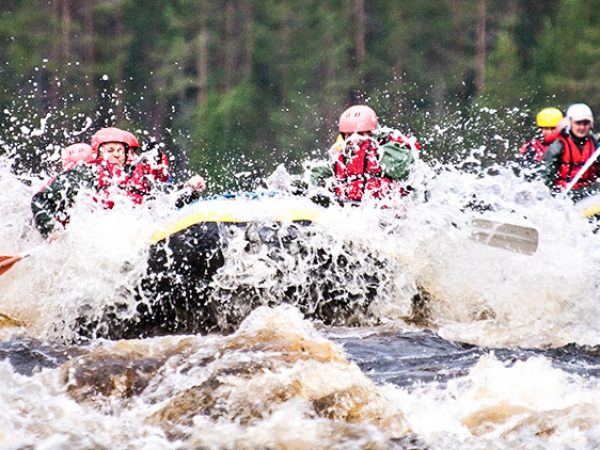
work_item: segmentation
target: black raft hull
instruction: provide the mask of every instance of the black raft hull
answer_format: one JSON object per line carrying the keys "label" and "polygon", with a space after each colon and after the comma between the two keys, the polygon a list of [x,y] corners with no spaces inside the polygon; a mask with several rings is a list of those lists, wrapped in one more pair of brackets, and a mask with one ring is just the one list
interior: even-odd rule
{"label": "black raft hull", "polygon": [[208,216],[204,213],[194,219],[181,221],[179,226],[159,234],[149,251],[147,270],[134,290],[135,304],[133,313],[131,305],[108,305],[96,318],[83,318],[78,323],[78,335],[116,339],[155,336],[169,334],[226,333],[234,331],[241,321],[255,308],[263,305],[272,306],[283,303],[295,305],[308,318],[317,320],[329,325],[369,324],[369,306],[378,293],[382,280],[378,278],[384,263],[350,242],[341,243],[331,236],[327,236],[314,222],[318,217],[313,209],[280,219],[279,214],[270,214],[272,220],[237,220],[227,213],[226,220],[196,221]]}

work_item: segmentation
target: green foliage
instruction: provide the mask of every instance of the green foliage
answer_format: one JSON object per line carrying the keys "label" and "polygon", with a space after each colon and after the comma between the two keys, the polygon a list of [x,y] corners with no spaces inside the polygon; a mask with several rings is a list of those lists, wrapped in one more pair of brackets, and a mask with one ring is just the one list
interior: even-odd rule
{"label": "green foliage", "polygon": [[584,101],[590,105],[594,111],[600,111],[600,90],[596,81],[598,72],[600,68],[600,30],[598,26],[600,19],[600,1],[564,0],[560,4],[556,19],[546,21],[543,33],[540,39],[540,43],[535,54],[537,63],[536,71],[544,92],[555,94],[560,104],[565,105],[578,101]]}
{"label": "green foliage", "polygon": [[3,65],[3,70],[8,70],[18,76],[28,75],[37,66],[41,65],[44,59],[49,57],[48,41],[51,37],[51,32],[53,25],[53,20],[48,21],[47,11],[34,2],[25,1],[18,1],[11,9],[0,5],[0,60],[9,64]]}
{"label": "green foliage", "polygon": [[521,68],[517,47],[512,37],[507,31],[503,31],[498,38],[497,44],[495,49],[490,56],[486,72],[486,85],[485,94],[492,100],[490,105],[497,108],[503,105],[516,105],[526,94],[528,85],[526,77]]}
{"label": "green foliage", "polygon": [[422,158],[426,160],[433,159],[460,166],[466,169],[480,169],[497,163],[502,164],[515,158],[518,148],[534,129],[532,125],[528,106],[521,102],[509,107],[494,108],[489,106],[491,102],[487,97],[481,97],[463,108],[457,108],[455,103],[445,103],[438,106],[440,112],[434,121],[428,112],[419,112],[413,124],[412,130],[423,146]]}
{"label": "green foliage", "polygon": [[[58,147],[76,139],[86,139],[101,126],[120,124],[135,131],[141,137],[166,140],[179,168],[189,162],[192,170],[206,172],[214,190],[254,187],[281,162],[290,170],[299,170],[302,160],[324,157],[335,136],[338,116],[350,103],[366,102],[377,110],[382,123],[418,137],[425,146],[425,158],[457,161],[478,152],[482,164],[509,160],[521,142],[533,131],[533,117],[539,108],[552,105],[564,108],[573,101],[587,101],[595,111],[600,111],[600,89],[595,81],[600,63],[600,0],[535,0],[511,3],[487,0],[485,92],[477,92],[475,82],[479,2],[448,0],[425,2],[366,0],[359,14],[354,0],[274,0],[237,2],[230,0],[104,0],[68,2],[69,14],[65,16],[58,3],[14,0],[0,4],[0,93],[2,153],[20,157],[15,170],[41,170],[51,164]],[[364,36],[360,35],[359,16],[364,20]],[[364,57],[357,51],[362,42]]]}
{"label": "green foliage", "polygon": [[[190,153],[192,166],[200,168],[204,167],[212,182],[220,188],[233,187],[231,182],[237,172],[250,171],[254,173],[259,173],[266,162],[263,149],[253,150],[247,145],[256,141],[264,132],[264,128],[257,126],[256,120],[261,116],[256,95],[256,89],[249,83],[238,85],[224,94],[212,93],[208,98],[204,106],[198,109],[193,118],[191,129],[191,139],[199,144]],[[236,133],[227,132],[233,128],[237,129]]]}

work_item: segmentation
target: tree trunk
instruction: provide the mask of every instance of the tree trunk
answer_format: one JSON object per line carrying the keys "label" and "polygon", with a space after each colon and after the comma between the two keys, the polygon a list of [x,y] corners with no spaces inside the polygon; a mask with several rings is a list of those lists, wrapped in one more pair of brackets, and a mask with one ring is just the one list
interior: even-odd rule
{"label": "tree trunk", "polygon": [[84,0],[82,13],[83,17],[83,27],[81,43],[83,56],[83,69],[89,81],[85,85],[85,92],[89,99],[95,98],[96,94],[95,86],[93,81],[94,73],[94,68],[96,65],[95,38],[95,31],[93,13],[94,0]]}
{"label": "tree trunk", "polygon": [[124,47],[124,35],[123,16],[120,1],[118,0],[113,0],[114,7],[115,27],[115,40],[118,48],[116,58],[115,75],[115,90],[114,94],[116,101],[115,109],[117,114],[117,118],[122,118],[124,113],[123,90],[123,82],[124,72],[123,61],[125,48]]}
{"label": "tree trunk", "polygon": [[234,85],[234,76],[236,72],[236,17],[236,10],[234,0],[226,0],[224,16],[224,27],[223,70],[223,79],[222,91],[225,92],[229,91]]}
{"label": "tree trunk", "polygon": [[202,16],[199,27],[199,31],[197,39],[198,43],[197,74],[198,80],[197,79],[198,91],[198,102],[199,106],[204,105],[207,99],[208,89],[208,51],[209,31],[204,16]]}
{"label": "tree trunk", "polygon": [[62,0],[62,8],[61,37],[62,35],[61,44],[61,50],[62,62],[65,63],[69,60],[70,54],[70,45],[71,23],[71,11],[70,4],[69,0]]}
{"label": "tree trunk", "polygon": [[366,20],[365,15],[364,4],[364,0],[354,0],[355,20],[355,26],[354,33],[355,39],[354,43],[355,47],[355,56],[358,68],[359,68],[364,60],[365,54],[365,22]]}
{"label": "tree trunk", "polygon": [[242,72],[246,80],[250,79],[252,70],[253,44],[253,2],[250,0],[241,2],[241,6],[242,20],[244,28],[244,56],[242,66]]}
{"label": "tree trunk", "polygon": [[335,124],[337,113],[337,111],[333,109],[335,104],[335,95],[333,87],[335,84],[335,70],[334,61],[335,39],[329,32],[325,39],[326,56],[323,62],[324,66],[324,89],[325,97],[327,100],[325,110],[325,131],[335,129]]}
{"label": "tree trunk", "polygon": [[284,102],[288,99],[292,91],[293,79],[293,66],[290,60],[291,58],[291,50],[293,47],[293,23],[295,19],[293,11],[284,11],[279,18],[280,22],[280,29],[278,33],[280,41],[281,55],[278,61],[281,63],[280,70],[281,76],[279,81]]}
{"label": "tree trunk", "polygon": [[355,80],[355,84],[348,94],[348,99],[351,104],[364,101],[361,86],[365,85],[364,84],[362,68],[364,60],[366,48],[365,41],[365,23],[366,21],[364,5],[364,0],[353,0],[354,18],[353,22],[354,50],[354,71],[357,75]]}
{"label": "tree trunk", "polygon": [[84,62],[93,66],[95,59],[95,48],[94,44],[95,38],[95,30],[93,16],[93,8],[94,0],[84,0],[83,5],[83,33],[82,42]]}
{"label": "tree trunk", "polygon": [[508,16],[512,18],[514,18],[517,16],[519,8],[518,0],[508,0],[507,3],[507,8]]}
{"label": "tree trunk", "polygon": [[464,14],[463,0],[454,0],[453,5],[453,14],[454,36],[454,53],[459,61],[461,68],[460,72],[462,73],[465,66],[464,62],[465,48]]}
{"label": "tree trunk", "polygon": [[62,2],[56,1],[51,3],[51,16],[54,23],[59,24],[60,29],[51,28],[49,44],[51,46],[50,51],[50,62],[49,67],[40,72],[42,76],[39,83],[40,93],[47,92],[47,98],[42,97],[42,104],[45,111],[58,105],[58,99],[59,95],[57,90],[58,86],[52,81],[55,70],[52,69],[53,65],[57,69],[63,65],[61,44],[62,46]]}
{"label": "tree trunk", "polygon": [[486,51],[486,0],[478,0],[477,11],[476,40],[475,83],[477,92],[480,93],[484,90],[485,86]]}
{"label": "tree trunk", "polygon": [[[458,78],[464,80],[466,77],[466,69],[468,66],[465,54],[465,37],[466,35],[465,26],[464,5],[463,0],[454,0],[453,3],[453,51],[456,62],[456,74]],[[458,88],[461,95],[465,95],[465,87],[464,83],[461,83]]]}

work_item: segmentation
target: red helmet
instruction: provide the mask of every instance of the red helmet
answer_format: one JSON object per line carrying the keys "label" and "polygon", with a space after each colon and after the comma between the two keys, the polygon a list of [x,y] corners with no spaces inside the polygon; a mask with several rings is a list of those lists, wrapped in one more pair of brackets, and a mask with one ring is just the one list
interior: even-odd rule
{"label": "red helmet", "polygon": [[372,131],[378,128],[378,119],[374,110],[365,105],[355,105],[344,111],[340,117],[339,124],[339,131],[342,133],[347,133]]}
{"label": "red helmet", "polygon": [[128,148],[132,136],[137,144],[137,139],[130,133],[121,129],[114,127],[109,127],[101,129],[95,133],[92,137],[91,142],[91,146],[93,150],[96,155],[98,154],[99,147],[103,144],[110,142],[117,142],[122,143]]}
{"label": "red helmet", "polygon": [[139,142],[135,136],[135,135],[128,131],[124,130],[124,134],[127,140],[127,144],[129,148],[134,150],[140,147],[140,146]]}
{"label": "red helmet", "polygon": [[88,162],[94,159],[94,152],[91,146],[85,143],[77,143],[69,146],[63,149],[61,153],[61,158],[64,171],[72,168],[76,164],[81,161]]}

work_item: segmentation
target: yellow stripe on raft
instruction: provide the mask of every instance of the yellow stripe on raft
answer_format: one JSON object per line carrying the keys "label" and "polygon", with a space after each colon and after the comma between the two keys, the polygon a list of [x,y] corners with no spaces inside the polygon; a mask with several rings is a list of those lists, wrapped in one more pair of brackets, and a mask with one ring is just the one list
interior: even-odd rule
{"label": "yellow stripe on raft", "polygon": [[271,222],[313,221],[318,220],[321,215],[320,212],[314,209],[306,208],[302,209],[280,211],[269,218],[255,218],[235,216],[234,214],[227,212],[212,210],[200,211],[185,217],[154,232],[151,236],[151,242],[156,243],[167,238],[169,236],[184,230],[196,224],[204,222],[238,223],[247,222],[256,222],[260,221]]}
{"label": "yellow stripe on raft", "polygon": [[214,211],[204,211],[195,213],[176,222],[168,225],[164,228],[156,231],[151,235],[151,242],[156,243],[171,235],[186,229],[195,224],[202,222],[216,222],[235,223],[240,222],[231,214],[220,212],[212,210]]}
{"label": "yellow stripe on raft", "polygon": [[582,213],[585,217],[589,218],[594,216],[600,213],[600,205],[594,205],[594,206],[586,208],[582,211]]}

